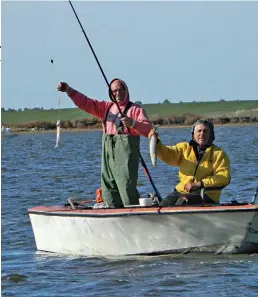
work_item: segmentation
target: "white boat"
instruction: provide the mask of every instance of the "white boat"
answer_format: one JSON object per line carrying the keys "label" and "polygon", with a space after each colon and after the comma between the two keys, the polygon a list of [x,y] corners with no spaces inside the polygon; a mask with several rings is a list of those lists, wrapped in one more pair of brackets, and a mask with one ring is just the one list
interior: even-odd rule
{"label": "white boat", "polygon": [[164,207],[156,206],[147,207],[131,206],[119,209],[103,208],[94,209],[91,207],[79,206],[75,208],[69,205],[65,206],[38,206],[28,210],[35,238],[37,249],[41,251],[90,256],[111,256],[128,255],[197,252],[236,253],[245,253],[258,252],[258,214],[257,191],[251,203],[228,203],[217,205],[181,206]]}

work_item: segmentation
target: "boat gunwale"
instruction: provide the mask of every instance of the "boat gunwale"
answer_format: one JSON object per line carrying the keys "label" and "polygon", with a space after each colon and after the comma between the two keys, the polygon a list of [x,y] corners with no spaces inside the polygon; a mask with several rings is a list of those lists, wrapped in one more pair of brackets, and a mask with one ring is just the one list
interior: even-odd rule
{"label": "boat gunwale", "polygon": [[85,209],[74,209],[57,206],[48,207],[42,206],[38,206],[28,209],[28,214],[44,215],[49,216],[77,217],[112,217],[131,216],[154,215],[161,214],[159,215],[170,214],[197,214],[235,212],[258,212],[258,204],[245,204],[247,205],[236,206],[238,205],[226,206],[201,206],[191,207],[187,206],[165,207],[154,207],[132,208],[126,208],[114,209],[110,208],[96,209],[89,208]]}

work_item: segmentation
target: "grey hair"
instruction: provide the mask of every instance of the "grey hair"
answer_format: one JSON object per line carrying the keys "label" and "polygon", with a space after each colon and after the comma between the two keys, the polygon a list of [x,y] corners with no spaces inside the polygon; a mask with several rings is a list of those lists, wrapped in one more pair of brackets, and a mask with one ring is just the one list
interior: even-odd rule
{"label": "grey hair", "polygon": [[211,145],[214,141],[215,139],[214,126],[212,122],[212,121],[204,119],[200,119],[198,120],[193,124],[191,132],[192,134],[192,138],[194,134],[194,130],[196,126],[202,124],[208,127],[210,131],[210,137],[208,141],[208,144]]}

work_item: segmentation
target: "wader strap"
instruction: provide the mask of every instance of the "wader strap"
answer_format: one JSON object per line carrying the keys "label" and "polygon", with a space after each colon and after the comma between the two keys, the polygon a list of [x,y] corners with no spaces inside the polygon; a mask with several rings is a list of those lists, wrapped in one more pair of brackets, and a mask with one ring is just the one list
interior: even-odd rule
{"label": "wader strap", "polygon": [[[105,117],[103,121],[103,124],[105,128],[105,134],[106,132],[106,123],[108,114],[110,110],[114,103],[112,104],[110,104],[109,108],[107,110]],[[133,102],[129,101],[123,112],[124,117],[125,116],[130,108],[132,106]],[[121,121],[119,127],[116,128],[118,129],[121,128],[119,129],[123,128],[122,122]]]}

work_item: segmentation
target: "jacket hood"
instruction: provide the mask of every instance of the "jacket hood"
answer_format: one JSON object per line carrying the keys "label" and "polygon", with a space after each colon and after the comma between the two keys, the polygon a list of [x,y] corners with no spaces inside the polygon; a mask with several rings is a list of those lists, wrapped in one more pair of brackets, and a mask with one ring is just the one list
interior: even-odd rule
{"label": "jacket hood", "polygon": [[120,106],[127,106],[128,103],[130,99],[129,91],[127,86],[125,82],[122,80],[118,78],[113,78],[115,79],[112,79],[109,85],[109,96],[112,102],[116,102],[115,98],[113,98],[111,90],[111,84],[116,80],[120,81],[123,85],[125,89],[125,97],[123,101],[117,101],[117,104]]}

